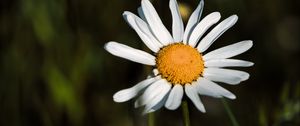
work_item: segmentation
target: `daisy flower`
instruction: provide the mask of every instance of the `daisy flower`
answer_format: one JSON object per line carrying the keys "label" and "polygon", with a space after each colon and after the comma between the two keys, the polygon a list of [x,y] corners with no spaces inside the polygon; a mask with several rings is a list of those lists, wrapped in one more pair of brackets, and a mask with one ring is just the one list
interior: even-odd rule
{"label": "daisy flower", "polygon": [[248,67],[253,65],[252,62],[230,58],[240,54],[251,48],[253,44],[251,40],[247,40],[223,47],[207,53],[205,52],[210,46],[214,42],[227,30],[237,22],[238,17],[233,15],[225,19],[218,24],[204,36],[203,35],[208,29],[219,21],[221,17],[219,12],[213,12],[206,16],[201,21],[200,19],[204,4],[203,0],[201,0],[195,11],[191,15],[185,28],[180,14],[176,0],[170,0],[169,5],[172,17],[172,36],[163,24],[155,9],[149,0],[141,0],[141,7],[137,9],[139,16],[127,11],[123,12],[123,16],[126,21],[136,32],[145,44],[154,53],[152,54],[115,42],[109,42],[105,45],[105,49],[113,55],[142,64],[153,66],[153,72],[144,80],[130,88],[122,90],[114,94],[113,99],[116,102],[124,102],[138,96],[134,107],[144,106],[144,113],[154,112],[164,106],[170,110],[175,110],[180,106],[184,93],[192,101],[198,110],[205,112],[204,106],[198,94],[220,98],[225,97],[231,99],[237,98],[234,94],[215,83],[215,81],[232,85],[236,85],[249,78],[249,74],[242,71],[229,69],[226,67]]}

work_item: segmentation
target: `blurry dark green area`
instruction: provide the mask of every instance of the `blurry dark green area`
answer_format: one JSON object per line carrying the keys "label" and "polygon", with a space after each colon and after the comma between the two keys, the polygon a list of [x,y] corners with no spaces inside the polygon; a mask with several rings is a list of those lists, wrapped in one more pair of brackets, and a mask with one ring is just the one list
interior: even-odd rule
{"label": "blurry dark green area", "polygon": [[[149,51],[135,33],[122,18],[123,11],[128,10],[136,13],[136,8],[140,6],[140,0],[0,0],[0,7],[0,65],[0,126],[7,126],[97,126],[144,126],[147,122],[147,116],[141,116],[141,109],[134,109],[132,101],[120,104],[113,102],[112,95],[121,89],[130,87],[144,79],[151,68],[119,58],[113,56],[104,50],[103,46],[107,42],[112,40],[126,44],[133,47]],[[243,126],[252,126],[256,125],[269,126],[293,126],[300,125],[300,57],[300,7],[299,0],[205,0],[203,16],[215,11],[220,11],[223,19],[236,13],[239,17],[238,23],[217,40],[209,50],[214,49],[243,40],[250,39],[254,41],[254,45],[252,49],[236,58],[252,61],[255,65],[249,68],[240,68],[252,74],[250,79],[237,86],[221,85],[236,94],[237,99],[232,101],[228,100],[229,104],[239,123]],[[230,120],[225,111],[220,99],[201,96],[203,102],[207,110],[205,114],[198,111],[190,101],[189,105],[191,110],[190,114],[192,125],[208,126],[213,125],[231,125]],[[180,108],[175,111],[161,109],[155,113],[156,125],[161,126],[171,125],[179,126],[183,124]],[[171,30],[171,18],[167,0],[152,0],[165,25]],[[188,12],[193,11],[200,0],[178,0]]]}

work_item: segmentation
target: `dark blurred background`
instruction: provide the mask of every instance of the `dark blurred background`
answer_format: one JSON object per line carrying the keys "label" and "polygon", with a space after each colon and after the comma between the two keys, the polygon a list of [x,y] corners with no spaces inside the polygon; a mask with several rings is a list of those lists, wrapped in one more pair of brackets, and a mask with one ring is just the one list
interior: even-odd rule
{"label": "dark blurred background", "polygon": [[[113,102],[112,95],[119,90],[130,87],[144,79],[151,68],[113,56],[102,48],[105,43],[112,40],[126,44],[133,47],[149,51],[136,34],[126,23],[122,18],[123,11],[127,10],[137,13],[136,9],[140,6],[140,0],[0,0],[0,7],[0,65],[0,126],[7,126],[134,126],[147,126],[147,116],[141,116],[141,109],[134,109],[132,101],[120,104]],[[254,45],[252,49],[236,58],[252,61],[256,64],[249,68],[240,68],[251,74],[250,80],[234,86],[219,84],[236,94],[237,100],[227,100],[233,112],[241,126],[293,126],[300,125],[300,70],[299,66],[300,62],[300,4],[299,0],[206,0],[202,17],[214,11],[220,11],[223,19],[235,13],[240,17],[237,24],[216,41],[210,50],[243,40],[250,39],[254,41]],[[208,113],[202,114],[193,105],[189,102],[191,122],[193,126],[230,126],[231,122],[222,104],[221,100],[209,97],[201,96]],[[166,109],[161,109],[155,113],[155,125],[160,126],[183,126],[181,107],[175,111],[170,111]],[[167,0],[152,0],[165,25],[171,30],[171,18]],[[199,0],[179,0],[179,1],[185,23],[190,14],[198,4]]]}

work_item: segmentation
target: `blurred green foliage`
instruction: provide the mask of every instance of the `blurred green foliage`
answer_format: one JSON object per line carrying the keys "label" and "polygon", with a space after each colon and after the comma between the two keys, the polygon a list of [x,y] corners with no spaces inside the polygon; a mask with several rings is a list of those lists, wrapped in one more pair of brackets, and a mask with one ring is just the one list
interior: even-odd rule
{"label": "blurred green foliage", "polygon": [[[277,104],[273,105],[270,107],[265,104],[261,104],[259,108],[259,124],[264,126],[269,125],[279,126],[286,125],[290,126],[297,125],[299,124],[300,120],[299,121],[300,105],[300,93],[299,95],[300,83],[298,82],[296,83],[285,83],[280,94],[281,94],[278,100],[277,99]],[[272,119],[272,122],[268,121]],[[291,88],[291,87],[295,87],[296,88]],[[295,86],[290,86],[293,85]]]}
{"label": "blurred green foliage", "polygon": [[[0,70],[0,126],[42,126],[70,125],[77,126],[87,126],[91,125],[116,126],[147,125],[147,116],[141,116],[140,109],[134,109],[131,102],[121,104],[112,102],[112,96],[116,91],[131,86],[145,78],[150,68],[112,56],[103,49],[104,43],[113,40],[138,48],[147,49],[135,33],[122,19],[122,12],[128,10],[136,13],[136,8],[140,6],[140,0],[10,0],[1,0],[0,5],[0,42]],[[300,2],[296,0],[283,1],[279,0],[205,0],[204,16],[213,11],[221,11],[222,19],[236,13],[240,18],[238,23],[221,37],[211,48],[214,49],[238,41],[248,39],[254,40],[254,47],[248,52],[238,57],[255,62],[255,67],[244,69],[251,74],[251,79],[236,87],[220,84],[236,94],[238,99],[229,102],[241,126],[266,125],[283,125],[292,126],[300,125],[300,86],[299,81],[300,70],[299,66],[300,62],[299,56],[300,50],[300,21],[299,8]],[[204,115],[190,105],[192,125],[231,125],[230,121],[219,99],[202,96],[207,111]],[[182,125],[181,109],[172,112],[162,108],[155,115],[156,125]],[[171,26],[171,18],[168,6],[168,0],[151,0],[168,28]],[[197,6],[199,0],[178,0],[186,9],[186,15]]]}

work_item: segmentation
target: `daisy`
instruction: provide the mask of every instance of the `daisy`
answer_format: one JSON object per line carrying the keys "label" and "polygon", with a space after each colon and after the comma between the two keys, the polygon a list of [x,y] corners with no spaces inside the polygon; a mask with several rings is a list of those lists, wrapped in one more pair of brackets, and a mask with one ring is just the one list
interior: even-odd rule
{"label": "daisy", "polygon": [[201,0],[195,11],[191,15],[185,29],[183,23],[176,0],[170,0],[169,5],[172,16],[172,36],[163,24],[159,16],[150,1],[146,0],[142,0],[141,7],[137,9],[139,16],[127,11],[123,12],[123,16],[126,21],[136,32],[148,48],[153,51],[153,55],[141,50],[136,49],[116,42],[109,42],[105,45],[105,49],[113,55],[143,64],[153,66],[153,73],[148,76],[149,77],[130,88],[122,90],[114,94],[113,99],[116,102],[124,102],[139,96],[135,103],[135,107],[144,106],[144,113],[154,112],[164,106],[170,110],[175,110],[180,106],[184,93],[192,101],[198,110],[205,112],[204,106],[200,99],[199,94],[219,98],[225,97],[231,99],[237,98],[234,94],[215,83],[215,81],[232,85],[236,85],[249,78],[249,74],[245,72],[241,71],[224,68],[225,67],[248,67],[254,64],[248,61],[233,59],[228,59],[246,51],[251,48],[253,44],[251,40],[247,40],[223,47],[207,53],[205,52],[210,46],[214,42],[227,30],[237,22],[238,17],[233,15],[220,22],[210,32],[203,36],[208,29],[219,21],[221,17],[219,12],[212,12],[201,20],[200,19],[204,4],[203,0]]}

